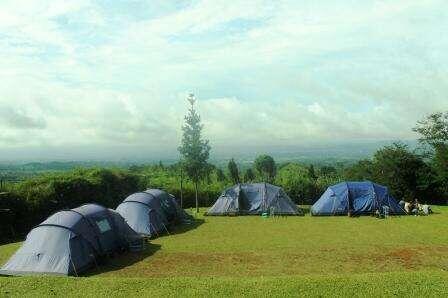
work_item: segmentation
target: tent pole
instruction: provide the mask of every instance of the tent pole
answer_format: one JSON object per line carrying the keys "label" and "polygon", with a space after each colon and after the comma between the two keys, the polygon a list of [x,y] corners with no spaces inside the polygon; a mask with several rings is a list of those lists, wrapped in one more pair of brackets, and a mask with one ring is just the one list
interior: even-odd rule
{"label": "tent pole", "polygon": [[78,273],[77,272],[76,267],[70,255],[70,260],[72,264],[74,271],[74,272],[76,276],[77,277],[78,277]]}
{"label": "tent pole", "polygon": [[373,183],[372,182],[372,187],[373,193],[375,200],[375,207],[373,211],[372,209],[373,216],[375,216],[376,208],[381,214],[381,210],[379,210],[379,201],[376,193],[375,190]]}
{"label": "tent pole", "polygon": [[155,233],[156,233],[157,236],[159,236],[159,235],[153,224],[150,222],[151,227],[153,228]]}
{"label": "tent pole", "polygon": [[[238,191],[236,203],[237,203],[237,208],[235,209],[237,209],[236,213],[239,213],[240,207],[240,196],[241,190],[240,183],[238,183],[238,188],[237,186]],[[228,206],[227,209],[228,211]],[[230,203],[229,204],[230,206]]]}
{"label": "tent pole", "polygon": [[168,235],[170,235],[170,234],[165,224],[162,223],[163,227],[164,227],[166,232],[167,232]]}
{"label": "tent pole", "polygon": [[332,206],[333,217],[335,214],[335,209],[336,199],[336,195],[334,195],[333,198],[333,208]]}
{"label": "tent pole", "polygon": [[350,201],[351,196],[350,195],[350,189],[347,182],[344,184],[346,184],[347,190],[347,200],[348,214],[347,212],[349,218],[350,217],[351,217]]}
{"label": "tent pole", "polygon": [[264,184],[263,200],[263,210],[264,208],[263,212],[267,212],[267,208],[266,195],[267,190],[266,187],[266,181]]}
{"label": "tent pole", "polygon": [[93,258],[96,269],[100,268],[98,266],[98,264],[94,255],[93,254],[89,255]]}

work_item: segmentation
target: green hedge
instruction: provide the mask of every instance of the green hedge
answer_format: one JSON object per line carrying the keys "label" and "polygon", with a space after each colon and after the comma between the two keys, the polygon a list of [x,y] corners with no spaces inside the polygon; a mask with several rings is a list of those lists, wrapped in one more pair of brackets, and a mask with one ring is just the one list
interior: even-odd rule
{"label": "green hedge", "polygon": [[40,223],[53,213],[59,210],[73,208],[86,203],[97,203],[113,209],[128,195],[141,189],[142,185],[139,177],[125,170],[92,168],[93,169],[78,169],[67,172],[55,174],[48,174],[29,179],[17,184],[10,192],[3,194],[0,198],[0,209],[9,209],[9,211],[3,210],[0,219],[0,241],[4,241],[15,236],[22,236],[34,226]]}

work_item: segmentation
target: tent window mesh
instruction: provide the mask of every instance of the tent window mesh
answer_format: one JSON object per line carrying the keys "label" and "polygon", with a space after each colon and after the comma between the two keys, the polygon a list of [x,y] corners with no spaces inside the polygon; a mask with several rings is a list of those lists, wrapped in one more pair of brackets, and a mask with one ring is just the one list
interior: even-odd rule
{"label": "tent window mesh", "polygon": [[101,233],[103,233],[107,232],[111,230],[111,227],[107,219],[102,219],[104,220],[98,221],[96,223],[97,225],[100,230]]}

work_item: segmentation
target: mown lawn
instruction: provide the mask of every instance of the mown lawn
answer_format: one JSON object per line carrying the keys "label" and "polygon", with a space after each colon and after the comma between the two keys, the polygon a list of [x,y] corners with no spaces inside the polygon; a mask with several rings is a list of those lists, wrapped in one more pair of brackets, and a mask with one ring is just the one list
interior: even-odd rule
{"label": "mown lawn", "polygon": [[[89,294],[93,296],[135,295],[218,296],[232,295],[265,296],[309,295],[314,296],[370,296],[444,296],[448,295],[448,207],[437,207],[434,215],[426,217],[402,216],[381,220],[370,217],[349,218],[345,217],[285,217],[264,219],[260,217],[200,217],[197,225],[179,227],[173,234],[153,240],[145,253],[137,254],[128,254],[112,260],[98,270],[92,270],[81,278],[38,278],[34,277],[16,278],[0,278],[0,295],[36,296],[56,294],[74,296]],[[0,263],[4,263],[20,244],[11,244],[0,247]]]}

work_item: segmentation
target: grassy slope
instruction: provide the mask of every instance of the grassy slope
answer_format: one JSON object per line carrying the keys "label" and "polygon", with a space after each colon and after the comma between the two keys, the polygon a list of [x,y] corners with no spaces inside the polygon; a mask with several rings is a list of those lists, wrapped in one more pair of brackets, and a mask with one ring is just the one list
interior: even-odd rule
{"label": "grassy slope", "polygon": [[[448,290],[448,207],[441,207],[435,210],[440,213],[429,217],[394,217],[387,220],[379,220],[369,217],[352,218],[342,217],[292,217],[269,219],[257,217],[207,217],[201,225],[188,231],[186,227],[179,228],[176,234],[155,239],[145,254],[129,254],[113,260],[109,264],[89,273],[92,277],[78,278],[0,278],[0,294],[80,294],[77,289],[87,289],[92,293],[105,295],[138,293],[208,295],[213,292],[225,295],[238,295],[244,292],[249,295],[272,294],[284,295],[288,294],[307,293],[315,295],[394,295],[440,295]],[[0,247],[0,262],[4,262],[17,248],[18,243]]]}

